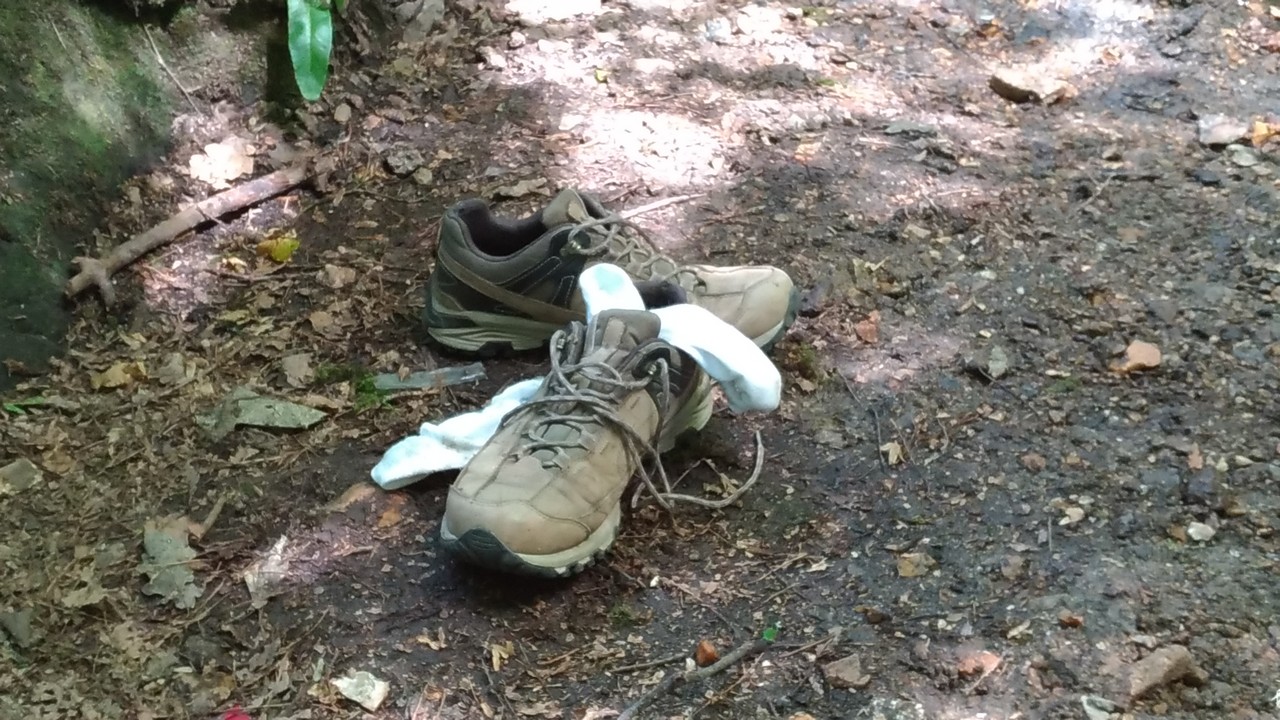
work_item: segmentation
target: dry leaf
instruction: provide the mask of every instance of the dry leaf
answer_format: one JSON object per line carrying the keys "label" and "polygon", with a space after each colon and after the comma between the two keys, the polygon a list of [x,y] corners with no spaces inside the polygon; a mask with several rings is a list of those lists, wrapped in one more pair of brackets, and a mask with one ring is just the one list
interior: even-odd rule
{"label": "dry leaf", "polygon": [[1007,639],[1013,640],[1031,634],[1029,633],[1031,622],[1030,620],[1026,620],[1008,631],[1006,634]]}
{"label": "dry leaf", "polygon": [[871,677],[863,671],[859,655],[853,654],[826,664],[821,668],[827,681],[832,687],[845,689],[866,687],[871,681]]}
{"label": "dry leaf", "polygon": [[1064,513],[1064,517],[1059,520],[1059,526],[1065,526],[1075,524],[1081,521],[1085,516],[1085,511],[1080,507],[1073,506],[1065,508]]}
{"label": "dry leaf", "polygon": [[904,578],[919,577],[928,573],[936,564],[932,557],[925,553],[907,553],[897,556],[897,569],[899,576]]}
{"label": "dry leaf", "polygon": [[719,655],[714,645],[705,639],[699,641],[695,649],[694,658],[696,664],[700,667],[705,667],[710,665],[719,660]]}
{"label": "dry leaf", "polygon": [[896,442],[889,442],[880,446],[880,451],[884,453],[886,462],[891,466],[899,464],[904,460],[904,452],[902,446]]}
{"label": "dry leaf", "polygon": [[1134,340],[1127,348],[1123,358],[1118,359],[1112,363],[1111,370],[1120,373],[1126,373],[1156,368],[1161,364],[1162,356],[1160,349],[1155,345],[1141,341]]}
{"label": "dry leaf", "polygon": [[437,633],[434,638],[430,635],[426,633],[420,634],[414,638],[415,642],[426,646],[435,651],[440,651],[448,647],[442,627],[437,629]]}
{"label": "dry leaf", "polygon": [[92,387],[95,389],[123,387],[137,381],[144,381],[148,376],[144,365],[138,361],[118,362],[103,372],[92,375],[90,379]]}
{"label": "dry leaf", "polygon": [[284,357],[281,361],[281,365],[287,383],[294,387],[302,387],[309,384],[314,379],[315,373],[310,363],[311,359],[311,353],[299,353]]}
{"label": "dry leaf", "polygon": [[325,509],[331,512],[344,512],[358,502],[364,502],[374,497],[378,490],[372,483],[360,481],[353,484],[338,498],[326,505]]}
{"label": "dry leaf", "polygon": [[389,684],[366,671],[358,671],[345,677],[329,679],[330,684],[334,687],[345,697],[358,703],[370,712],[374,712],[385,700],[389,693],[390,688]]}
{"label": "dry leaf", "polygon": [[[1256,147],[1260,147],[1273,137],[1280,134],[1280,124],[1275,125],[1260,121],[1255,121],[1250,132],[1252,144]],[[1275,36],[1280,39],[1280,32]]]}
{"label": "dry leaf", "polygon": [[514,647],[513,642],[509,641],[501,644],[495,643],[491,644],[490,652],[493,671],[500,671],[503,665],[512,655],[514,651]]}
{"label": "dry leaf", "polygon": [[379,517],[377,524],[378,528],[383,529],[391,527],[401,522],[403,518],[401,510],[406,501],[404,495],[400,494],[395,494],[390,496],[390,506]]}
{"label": "dry leaf", "polygon": [[546,178],[536,178],[532,179],[521,180],[512,185],[498,187],[493,192],[494,198],[500,198],[517,199],[532,194],[547,194],[546,186],[548,182]]}
{"label": "dry leaf", "polygon": [[1204,458],[1198,444],[1193,445],[1187,457],[1187,464],[1190,469],[1199,471],[1204,468]]}
{"label": "dry leaf", "polygon": [[354,283],[357,278],[357,272],[354,268],[337,266],[330,264],[326,264],[318,274],[319,281],[326,286],[334,289],[338,289]]}
{"label": "dry leaf", "polygon": [[313,329],[322,334],[327,334],[336,328],[336,322],[332,314],[326,311],[314,311],[309,315],[308,319]]}
{"label": "dry leaf", "polygon": [[562,714],[562,710],[557,704],[548,701],[524,705],[519,705],[514,707],[517,714],[528,717],[538,717],[559,718]]}
{"label": "dry leaf", "polygon": [[1001,657],[990,651],[984,650],[979,652],[966,655],[960,659],[957,665],[957,671],[961,676],[988,675],[998,667],[1001,661]]}

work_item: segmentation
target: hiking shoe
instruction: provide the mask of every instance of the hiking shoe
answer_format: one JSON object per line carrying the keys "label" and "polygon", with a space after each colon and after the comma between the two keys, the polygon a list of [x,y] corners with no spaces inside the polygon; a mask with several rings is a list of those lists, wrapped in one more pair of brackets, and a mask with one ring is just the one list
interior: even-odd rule
{"label": "hiking shoe", "polygon": [[441,221],[436,266],[427,283],[424,323],[431,338],[453,349],[489,355],[506,350],[527,350],[542,347],[554,332],[571,322],[585,321],[585,307],[577,285],[578,275],[589,265],[607,261],[623,268],[636,281],[670,281],[686,290],[690,303],[702,306],[743,333],[766,351],[782,336],[795,318],[800,297],[789,275],[773,266],[718,267],[705,265],[682,265],[658,251],[642,230],[588,196],[566,188],[542,210],[530,216],[515,220],[496,217],[482,199],[468,199],[447,210]]}
{"label": "hiking shoe", "polygon": [[600,313],[587,327],[578,322],[556,333],[551,341],[551,370],[534,398],[509,413],[495,434],[464,467],[449,491],[440,535],[447,551],[471,563],[497,570],[546,577],[563,577],[581,571],[613,545],[621,520],[621,497],[637,470],[652,490],[643,462],[670,447],[682,432],[703,427],[711,415],[710,379],[688,355],[658,338],[661,320],[649,311],[609,310]]}

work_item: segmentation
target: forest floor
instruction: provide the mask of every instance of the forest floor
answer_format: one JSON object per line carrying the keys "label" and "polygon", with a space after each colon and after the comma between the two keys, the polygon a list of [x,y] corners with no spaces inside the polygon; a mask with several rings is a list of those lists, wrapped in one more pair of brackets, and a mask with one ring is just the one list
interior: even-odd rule
{"label": "forest floor", "polygon": [[[310,152],[326,165],[320,188],[270,201],[160,250],[116,277],[124,302],[107,312],[89,295],[60,371],[6,397],[0,420],[0,629],[0,716],[7,718],[607,718],[637,701],[705,640],[723,654],[777,624],[777,641],[707,682],[665,693],[643,717],[967,719],[1280,718],[1280,181],[1280,6],[1258,2],[919,1],[810,3],[661,1],[453,3],[422,38],[386,49],[384,63],[339,62],[323,98],[295,126],[271,124],[263,106],[197,86],[169,163],[131,182],[104,221],[102,247],[148,228],[181,206]],[[637,218],[674,256],[696,262],[779,264],[805,291],[801,318],[774,352],[786,389],[777,413],[739,418],[720,410],[702,435],[666,456],[667,470],[695,489],[749,472],[758,429],[768,450],[762,482],[728,510],[638,508],[605,562],[568,581],[533,583],[458,566],[436,540],[449,476],[387,493],[368,480],[382,451],[426,421],[475,408],[508,382],[546,372],[539,353],[486,363],[484,381],[392,396],[372,388],[371,374],[468,364],[425,343],[418,318],[441,210],[466,196],[489,197],[505,215],[529,213],[564,186],[590,190],[619,211],[680,197]],[[326,413],[304,430],[210,429],[201,420],[238,386]],[[363,671],[389,685],[378,709],[366,712],[330,681]],[[262,258],[265,249],[298,247],[285,263]]]}

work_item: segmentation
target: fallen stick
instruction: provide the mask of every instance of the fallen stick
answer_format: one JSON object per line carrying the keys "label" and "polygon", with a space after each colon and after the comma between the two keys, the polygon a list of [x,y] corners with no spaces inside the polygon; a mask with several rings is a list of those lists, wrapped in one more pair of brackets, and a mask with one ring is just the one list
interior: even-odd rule
{"label": "fallen stick", "polygon": [[110,280],[112,274],[154,249],[171,242],[184,232],[229,213],[242,209],[290,190],[307,179],[308,171],[304,164],[271,173],[217,194],[186,208],[145,232],[134,237],[115,248],[102,258],[77,257],[72,260],[81,270],[67,282],[65,296],[74,297],[90,286],[96,287],[105,304],[112,305],[115,300],[115,292]]}
{"label": "fallen stick", "polygon": [[656,686],[647,692],[620,714],[616,720],[633,720],[643,711],[679,684],[687,684],[703,680],[720,673],[741,661],[762,651],[771,645],[771,641],[761,638],[756,638],[739,646],[710,666],[680,673],[674,673],[666,677]]}

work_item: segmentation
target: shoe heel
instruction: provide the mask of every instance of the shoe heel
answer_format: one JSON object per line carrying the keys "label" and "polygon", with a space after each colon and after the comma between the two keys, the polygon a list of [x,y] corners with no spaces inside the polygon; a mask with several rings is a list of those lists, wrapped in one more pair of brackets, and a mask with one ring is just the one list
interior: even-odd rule
{"label": "shoe heel", "polygon": [[710,378],[699,370],[698,386],[690,400],[664,427],[658,442],[658,453],[664,453],[670,450],[680,436],[686,433],[699,431],[706,425],[712,415],[713,409]]}

